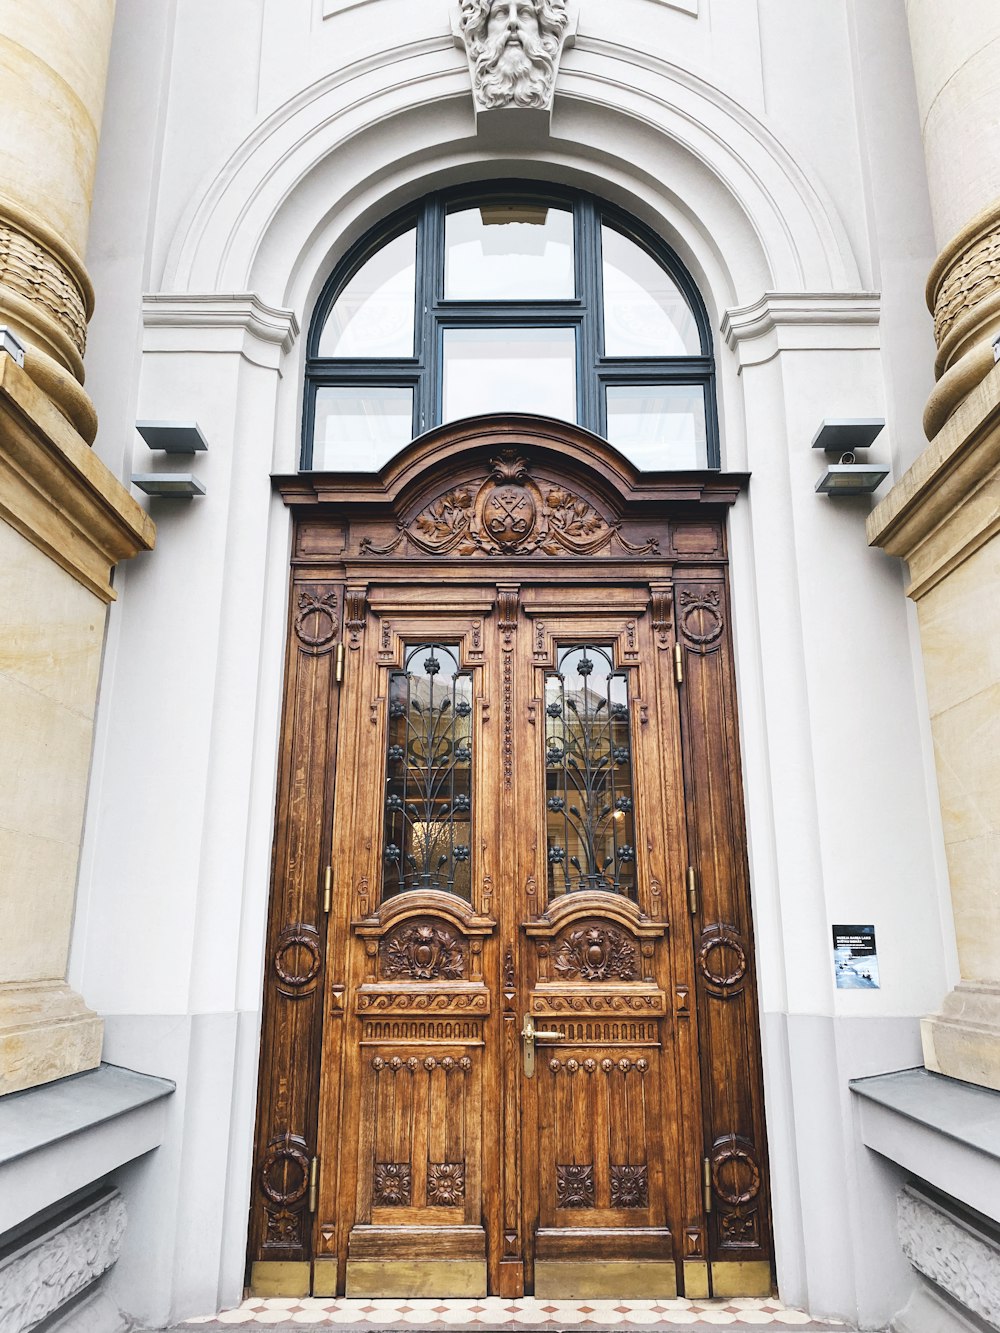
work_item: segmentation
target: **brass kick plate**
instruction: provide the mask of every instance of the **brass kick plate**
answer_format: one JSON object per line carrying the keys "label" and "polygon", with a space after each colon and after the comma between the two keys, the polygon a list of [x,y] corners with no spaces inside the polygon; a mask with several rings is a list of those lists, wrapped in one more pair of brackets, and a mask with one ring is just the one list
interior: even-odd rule
{"label": "brass kick plate", "polygon": [[650,1299],[659,1297],[672,1298],[677,1295],[676,1266],[673,1261],[643,1260],[570,1261],[562,1260],[535,1260],[535,1297],[554,1299],[595,1299],[621,1297],[623,1292],[634,1298]]}
{"label": "brass kick plate", "polygon": [[347,1263],[346,1297],[377,1296],[392,1298],[431,1297],[484,1297],[487,1293],[487,1276],[485,1260],[431,1260],[349,1259]]}
{"label": "brass kick plate", "polygon": [[750,1261],[746,1262],[728,1261],[711,1264],[712,1283],[712,1296],[717,1297],[766,1297],[772,1295],[772,1279],[770,1263],[766,1261]]}
{"label": "brass kick plate", "polygon": [[704,1299],[709,1297],[709,1266],[707,1262],[702,1260],[685,1260],[683,1264],[684,1296],[689,1299]]}
{"label": "brass kick plate", "polygon": [[337,1295],[338,1264],[337,1258],[328,1258],[313,1260],[313,1282],[312,1295],[316,1297],[333,1297]]}
{"label": "brass kick plate", "polygon": [[308,1262],[290,1261],[286,1262],[270,1261],[254,1262],[251,1269],[250,1294],[257,1297],[301,1297],[310,1295],[312,1265]]}

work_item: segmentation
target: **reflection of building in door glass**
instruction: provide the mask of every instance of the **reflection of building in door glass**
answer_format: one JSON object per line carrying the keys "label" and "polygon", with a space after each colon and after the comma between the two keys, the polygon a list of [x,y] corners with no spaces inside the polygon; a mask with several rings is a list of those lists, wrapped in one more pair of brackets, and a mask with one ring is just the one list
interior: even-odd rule
{"label": "reflection of building in door glass", "polygon": [[878,961],[874,925],[834,925],[832,929],[833,937],[833,952],[837,989],[880,989]]}

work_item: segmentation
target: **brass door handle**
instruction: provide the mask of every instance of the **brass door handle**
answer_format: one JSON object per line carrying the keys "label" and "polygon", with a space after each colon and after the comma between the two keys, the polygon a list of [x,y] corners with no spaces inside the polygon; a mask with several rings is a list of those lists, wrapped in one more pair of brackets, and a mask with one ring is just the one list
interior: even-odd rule
{"label": "brass door handle", "polygon": [[532,1014],[526,1014],[520,1035],[523,1043],[523,1059],[525,1076],[529,1078],[533,1077],[535,1069],[535,1044],[537,1040],[557,1041],[564,1040],[564,1033],[556,1031],[536,1029]]}

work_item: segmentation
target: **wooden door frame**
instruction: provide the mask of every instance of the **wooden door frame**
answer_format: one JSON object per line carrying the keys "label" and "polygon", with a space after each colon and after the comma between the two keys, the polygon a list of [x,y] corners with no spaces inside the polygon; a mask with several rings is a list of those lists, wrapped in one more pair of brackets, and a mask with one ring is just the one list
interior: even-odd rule
{"label": "wooden door frame", "polygon": [[[704,1215],[681,1228],[686,1293],[707,1296],[711,1272],[717,1294],[754,1294],[770,1284],[772,1250],[757,997],[729,605],[725,513],[749,482],[747,475],[714,472],[639,474],[607,443],[577,427],[534,416],[485,417],[439,428],[417,440],[378,474],[296,474],[272,479],[293,517],[290,604],[264,986],[263,1021],[248,1259],[258,1294],[330,1294],[333,1235],[312,1221],[318,1198],[335,1190],[334,1170],[319,1171],[315,1148],[321,1091],[320,1054],[324,1017],[344,1012],[343,979],[327,976],[325,930],[342,664],[362,644],[368,588],[389,578],[438,578],[449,560],[475,561],[480,575],[508,588],[537,578],[540,568],[561,578],[626,582],[648,587],[651,634],[659,650],[674,657],[679,688],[690,862],[695,994],[680,986],[673,999],[676,1024],[697,1013],[704,1108]],[[521,484],[533,488],[534,527],[526,540],[491,536],[482,511],[487,479],[520,467]],[[495,610],[502,637],[511,631],[502,591]]]}

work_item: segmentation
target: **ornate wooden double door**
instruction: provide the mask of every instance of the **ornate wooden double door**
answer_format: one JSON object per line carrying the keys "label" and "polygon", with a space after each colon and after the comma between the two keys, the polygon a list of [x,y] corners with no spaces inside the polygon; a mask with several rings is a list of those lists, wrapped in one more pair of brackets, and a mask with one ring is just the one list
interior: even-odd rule
{"label": "ornate wooden double door", "polygon": [[297,507],[290,642],[250,1253],[256,1290],[323,1294],[560,1296],[757,1294],[771,1289],[770,1244],[754,979],[727,608],[723,506],[736,488],[719,477],[639,495],[610,453],[579,463],[579,432],[555,425],[544,441],[496,423],[439,432],[391,476],[328,500],[321,482],[288,479],[284,498]]}

